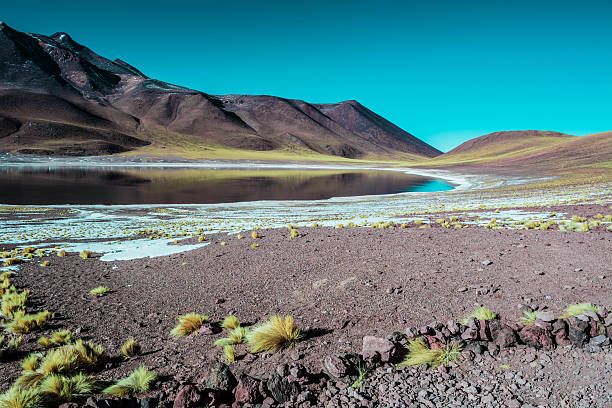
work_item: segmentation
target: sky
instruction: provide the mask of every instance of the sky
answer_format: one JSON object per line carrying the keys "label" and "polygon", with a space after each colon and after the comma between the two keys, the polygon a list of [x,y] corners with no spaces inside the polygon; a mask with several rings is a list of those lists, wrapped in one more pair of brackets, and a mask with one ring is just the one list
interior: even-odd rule
{"label": "sky", "polygon": [[69,33],[74,40],[111,59],[120,58],[141,70],[147,76],[212,94],[267,94],[322,104],[353,99],[444,152],[469,139],[494,131],[531,129],[551,130],[580,135],[612,130],[612,1],[579,0],[447,1],[287,1],[126,1],[82,2],[30,0],[26,2],[5,2],[0,10],[0,19],[19,31],[49,34],[61,31]]}

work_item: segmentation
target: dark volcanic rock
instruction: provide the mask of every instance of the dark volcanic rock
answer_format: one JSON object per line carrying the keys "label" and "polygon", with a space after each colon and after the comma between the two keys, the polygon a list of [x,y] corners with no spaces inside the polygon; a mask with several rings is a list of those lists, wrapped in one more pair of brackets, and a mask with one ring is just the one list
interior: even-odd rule
{"label": "dark volcanic rock", "polygon": [[208,388],[225,392],[231,392],[237,384],[237,380],[236,379],[227,365],[222,363],[212,366],[209,371],[208,376],[206,383]]}

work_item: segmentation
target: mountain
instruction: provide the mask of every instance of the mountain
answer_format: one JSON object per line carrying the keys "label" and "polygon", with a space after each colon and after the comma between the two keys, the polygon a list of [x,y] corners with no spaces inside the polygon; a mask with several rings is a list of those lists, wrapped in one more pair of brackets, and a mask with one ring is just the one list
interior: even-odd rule
{"label": "mountain", "polygon": [[568,141],[577,139],[578,137],[557,132],[533,130],[524,130],[522,131],[503,131],[487,134],[467,141],[438,158],[441,161],[453,160],[454,161],[459,160],[469,162],[490,161],[511,155],[522,155],[541,148],[546,147],[554,146]]}
{"label": "mountain", "polygon": [[136,68],[120,60],[110,60],[77,43],[67,33],[57,33],[50,36],[22,33],[0,22],[0,151],[43,154],[89,155],[118,153],[130,151],[147,153],[213,155],[217,152],[267,152],[281,154],[294,153],[300,155],[330,155],[351,158],[388,157],[421,159],[438,156],[440,152],[355,101],[348,101],[331,104],[312,104],[299,100],[259,95],[212,95],[149,78]]}

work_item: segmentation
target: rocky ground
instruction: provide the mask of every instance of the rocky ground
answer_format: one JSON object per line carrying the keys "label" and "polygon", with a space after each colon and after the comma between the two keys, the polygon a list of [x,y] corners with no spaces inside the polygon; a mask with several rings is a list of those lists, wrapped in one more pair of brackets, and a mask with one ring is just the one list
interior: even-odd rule
{"label": "rocky ground", "polygon": [[[390,363],[369,364],[369,372],[357,388],[351,387],[355,378],[347,374],[329,381],[320,374],[324,359],[335,353],[362,353],[364,336],[382,337],[411,328],[436,327],[435,321],[456,320],[469,314],[475,307],[483,305],[497,313],[504,324],[513,325],[524,310],[537,309],[559,315],[568,303],[589,302],[610,308],[612,288],[612,233],[602,227],[586,232],[515,230],[494,230],[482,228],[448,229],[436,225],[432,228],[299,228],[300,237],[289,240],[289,229],[263,230],[255,241],[247,233],[241,241],[234,235],[208,236],[211,246],[162,258],[110,262],[79,258],[77,254],[47,258],[51,264],[43,269],[35,261],[24,264],[13,280],[17,286],[32,290],[35,309],[45,308],[53,313],[53,328],[69,328],[105,346],[109,354],[118,355],[121,344],[132,335],[143,345],[146,354],[131,362],[110,361],[98,375],[105,380],[120,378],[142,363],[163,377],[152,397],[174,400],[181,389],[185,406],[204,404],[210,384],[210,369],[225,360],[219,348],[211,344],[222,334],[201,334],[178,340],[168,335],[179,315],[189,312],[205,313],[216,323],[229,313],[235,313],[241,321],[251,325],[275,313],[292,314],[307,336],[296,348],[281,353],[252,355],[239,346],[231,370],[247,394],[249,381],[268,380],[259,384],[258,402],[270,406],[282,401],[278,389],[291,397],[285,406],[501,406],[612,406],[612,356],[606,343],[596,350],[579,348],[555,337],[550,325],[550,346],[540,332],[534,334],[538,349],[523,344],[531,340],[519,338],[513,347],[481,347],[463,355],[458,366],[440,371],[422,368],[396,371]],[[8,361],[0,372],[0,389],[5,390],[20,373],[18,361]],[[588,217],[607,208],[573,206],[573,213]],[[26,335],[22,351],[35,350],[37,335]],[[98,297],[88,294],[97,285],[109,286],[111,293]],[[585,344],[598,333],[590,333]]]}

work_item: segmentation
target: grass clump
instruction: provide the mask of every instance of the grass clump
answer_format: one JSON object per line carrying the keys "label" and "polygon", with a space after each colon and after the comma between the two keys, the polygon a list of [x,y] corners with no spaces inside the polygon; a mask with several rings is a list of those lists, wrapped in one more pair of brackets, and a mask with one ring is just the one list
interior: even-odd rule
{"label": "grass clump", "polygon": [[300,330],[294,324],[293,316],[287,316],[283,317],[274,315],[266,322],[260,324],[251,330],[247,335],[247,341],[251,348],[251,352],[255,353],[263,351],[276,351],[293,347],[298,340],[302,337]]}
{"label": "grass clump", "polygon": [[199,236],[198,238],[198,242],[204,242],[206,241],[206,237],[204,236]]}
{"label": "grass clump", "polygon": [[540,313],[539,311],[525,311],[523,312],[525,316],[519,318],[519,323],[525,326],[529,326],[534,324],[537,319],[537,318]]}
{"label": "grass clump", "polygon": [[64,401],[71,401],[77,398],[89,395],[95,392],[97,388],[97,382],[95,377],[81,373],[71,376],[66,376],[55,374],[49,376],[42,380],[39,387],[41,393],[51,400]]}
{"label": "grass clump", "polygon": [[42,408],[46,405],[42,405],[42,396],[38,389],[32,388],[24,388],[14,385],[10,389],[0,396],[0,408]]}
{"label": "grass clump", "polygon": [[439,348],[429,348],[421,338],[413,340],[411,338],[407,346],[408,353],[404,361],[396,366],[399,368],[411,366],[427,364],[433,367],[436,367],[442,365],[447,366],[452,362],[456,362],[460,354],[462,349],[460,345],[453,341]]}
{"label": "grass clump", "polygon": [[156,374],[147,370],[145,366],[141,366],[134,370],[129,376],[118,381],[113,385],[103,390],[103,393],[121,397],[132,395],[148,391],[152,382],[157,378]]}
{"label": "grass clump", "polygon": [[223,349],[223,351],[224,355],[229,363],[231,363],[235,362],[235,351],[233,345],[225,345]]}
{"label": "grass clump", "polygon": [[260,245],[256,243],[252,243],[251,246],[253,248],[258,248]]}
{"label": "grass clump", "polygon": [[299,237],[299,233],[297,229],[292,228],[291,230],[290,228],[290,239],[297,238]]}
{"label": "grass clump", "polygon": [[5,342],[5,336],[0,336],[0,361],[7,355],[17,350],[22,341],[22,337],[14,337]]}
{"label": "grass clump", "polygon": [[579,303],[575,304],[567,305],[563,315],[559,318],[567,318],[578,315],[582,314],[588,310],[598,313],[599,311],[599,307],[595,306],[590,303]]}
{"label": "grass clump", "polygon": [[7,332],[22,334],[28,333],[32,331],[40,329],[44,327],[50,318],[50,312],[44,311],[34,314],[26,314],[22,309],[14,313],[13,320],[5,324],[4,327]]}
{"label": "grass clump", "polygon": [[91,291],[90,289],[90,294],[95,295],[102,295],[107,293],[111,290],[108,287],[104,286],[99,286],[95,288],[94,287]]}
{"label": "grass clump", "polygon": [[60,250],[57,254],[57,256],[61,257],[65,257],[67,254],[68,253],[64,250]]}
{"label": "grass clump", "polygon": [[52,333],[49,338],[43,336],[38,339],[38,343],[41,348],[46,349],[57,346],[60,346],[72,343],[74,339],[73,333],[69,330],[65,329],[66,330],[58,330]]}
{"label": "grass clump", "polygon": [[209,321],[209,317],[205,315],[202,315],[194,313],[189,313],[178,317],[178,323],[172,330],[170,334],[175,337],[183,337],[191,335],[199,330],[203,323]]}
{"label": "grass clump", "polygon": [[123,345],[121,349],[121,351],[123,355],[126,359],[131,359],[136,357],[141,354],[142,348],[140,344],[136,342],[134,338],[129,338]]}
{"label": "grass clump", "polygon": [[40,264],[41,267],[46,267],[50,265],[50,262],[48,261],[44,261],[41,263]]}
{"label": "grass clump", "polygon": [[476,309],[475,309],[473,313],[461,320],[461,324],[466,325],[467,325],[469,319],[473,317],[477,320],[493,320],[497,318],[497,315],[490,310],[484,307],[480,307]]}
{"label": "grass clump", "polygon": [[232,330],[240,326],[240,323],[237,317],[233,315],[228,315],[228,316],[224,318],[221,324],[221,327],[227,329]]}
{"label": "grass clump", "polygon": [[24,371],[28,371],[31,372],[35,371],[39,368],[40,364],[41,356],[35,353],[31,353],[22,361],[21,366]]}
{"label": "grass clump", "polygon": [[19,311],[24,311],[26,303],[30,293],[30,291],[28,290],[19,291],[15,290],[11,290],[9,286],[6,290],[2,296],[1,305],[1,311],[3,315],[9,318],[14,318],[15,314]]}
{"label": "grass clump", "polygon": [[20,264],[24,261],[21,259],[16,257],[12,257],[5,260],[3,266],[6,267]]}
{"label": "grass clump", "polygon": [[92,254],[92,251],[88,250],[83,250],[79,255],[81,258],[86,259],[90,258]]}
{"label": "grass clump", "polygon": [[259,235],[257,231],[253,231],[251,234],[252,238],[255,239],[259,238]]}
{"label": "grass clump", "polygon": [[369,372],[366,365],[363,365],[360,363],[357,368],[358,372],[358,376],[351,386],[353,388],[358,389],[366,377]]}
{"label": "grass clump", "polygon": [[47,352],[40,365],[39,371],[46,376],[53,374],[69,374],[79,370],[85,370],[92,369],[100,365],[104,358],[104,348],[89,341],[77,340],[74,344],[66,345],[59,348],[53,349]]}

